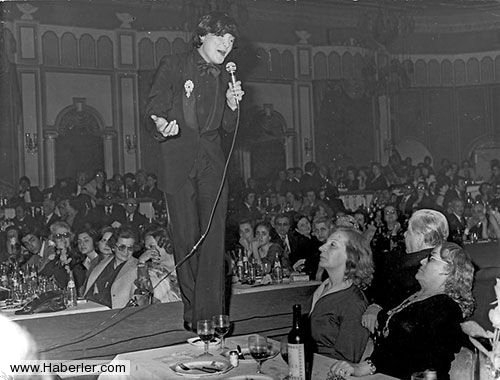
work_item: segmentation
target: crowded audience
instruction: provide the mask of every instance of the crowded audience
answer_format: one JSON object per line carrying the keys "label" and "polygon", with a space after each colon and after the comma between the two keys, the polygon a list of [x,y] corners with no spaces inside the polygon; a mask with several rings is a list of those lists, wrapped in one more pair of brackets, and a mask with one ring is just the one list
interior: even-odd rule
{"label": "crowded audience", "polygon": [[[250,178],[246,186],[240,181],[230,181],[230,199],[227,222],[226,246],[228,261],[226,277],[245,284],[250,272],[274,278],[277,267],[283,277],[300,274],[321,282],[312,299],[309,316],[311,350],[340,360],[333,371],[342,376],[363,376],[377,371],[405,379],[414,372],[432,368],[438,371],[439,378],[446,379],[453,356],[463,343],[459,324],[472,312],[473,302],[471,292],[473,268],[463,248],[465,243],[500,238],[499,164],[495,159],[491,166],[491,177],[479,184],[475,197],[468,186],[478,179],[470,162],[466,160],[460,165],[443,159],[439,168],[434,167],[430,156],[414,166],[411,159],[402,160],[395,151],[386,167],[376,163],[363,167],[334,168],[309,162],[303,168],[289,168],[268,179]],[[54,187],[43,190],[31,185],[29,177],[19,179],[19,192],[0,208],[0,269],[34,271],[51,279],[62,290],[74,281],[79,296],[111,308],[121,308],[130,304],[139,293],[146,291],[150,303],[181,301],[164,195],[157,185],[157,175],[142,171],[109,177],[99,169],[91,176],[79,171],[75,180],[61,179]],[[343,202],[344,194],[362,194],[364,201],[351,210]],[[152,203],[154,215],[148,218],[139,209],[143,198]],[[375,348],[369,359],[363,360],[369,337],[376,338]],[[416,342],[410,347],[404,344],[409,341]],[[15,210],[8,217],[7,209]]]}

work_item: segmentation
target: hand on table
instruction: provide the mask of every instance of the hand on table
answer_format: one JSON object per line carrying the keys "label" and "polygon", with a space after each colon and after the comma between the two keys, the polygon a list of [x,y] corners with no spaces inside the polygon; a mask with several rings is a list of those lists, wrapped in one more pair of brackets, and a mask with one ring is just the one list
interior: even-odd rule
{"label": "hand on table", "polygon": [[164,137],[169,137],[177,135],[179,131],[179,127],[176,121],[177,120],[175,120],[168,122],[165,118],[161,117],[157,117],[156,115],[151,115],[151,118],[154,122],[159,133]]}
{"label": "hand on table", "polygon": [[351,375],[356,377],[365,376],[373,374],[372,369],[372,365],[365,361],[357,364],[351,363],[344,361],[339,361],[331,367],[331,371],[336,375],[346,378]]}

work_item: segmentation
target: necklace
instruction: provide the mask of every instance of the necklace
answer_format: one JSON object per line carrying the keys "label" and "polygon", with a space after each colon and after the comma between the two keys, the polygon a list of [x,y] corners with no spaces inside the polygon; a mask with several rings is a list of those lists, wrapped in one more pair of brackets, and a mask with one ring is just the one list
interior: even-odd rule
{"label": "necklace", "polygon": [[435,292],[427,295],[423,293],[419,292],[412,295],[406,299],[399,305],[387,312],[388,317],[386,321],[382,330],[383,337],[387,337],[389,334],[389,323],[392,317],[407,307],[413,304],[424,300],[431,297],[440,294],[444,294],[440,290],[439,292]]}

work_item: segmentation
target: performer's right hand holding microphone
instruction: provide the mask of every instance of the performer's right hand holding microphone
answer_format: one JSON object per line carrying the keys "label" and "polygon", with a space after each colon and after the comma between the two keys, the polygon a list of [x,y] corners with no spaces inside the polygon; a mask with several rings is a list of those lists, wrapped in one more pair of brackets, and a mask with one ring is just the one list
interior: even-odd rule
{"label": "performer's right hand holding microphone", "polygon": [[228,62],[226,65],[226,71],[230,73],[231,79],[231,83],[230,81],[228,85],[228,89],[226,92],[226,98],[228,107],[234,112],[237,108],[239,103],[242,99],[244,92],[241,87],[241,81],[236,81],[235,74],[236,68],[236,64],[233,62]]}

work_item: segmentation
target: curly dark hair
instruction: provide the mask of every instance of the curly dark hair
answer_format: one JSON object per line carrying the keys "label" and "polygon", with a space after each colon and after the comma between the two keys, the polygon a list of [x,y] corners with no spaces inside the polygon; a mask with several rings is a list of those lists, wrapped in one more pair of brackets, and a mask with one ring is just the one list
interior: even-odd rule
{"label": "curly dark hair", "polygon": [[239,34],[237,25],[234,19],[224,12],[212,12],[201,17],[193,34],[192,40],[194,48],[199,48],[202,44],[201,37],[202,37],[208,34],[213,34],[219,36],[223,36],[227,33],[231,34],[235,38],[237,38]]}
{"label": "curly dark hair", "polygon": [[459,305],[462,311],[464,318],[472,314],[474,307],[474,299],[472,294],[472,290],[474,273],[474,268],[470,258],[463,248],[456,244],[449,242],[445,242],[439,249],[440,257],[448,263],[448,276],[445,282],[445,293]]}

